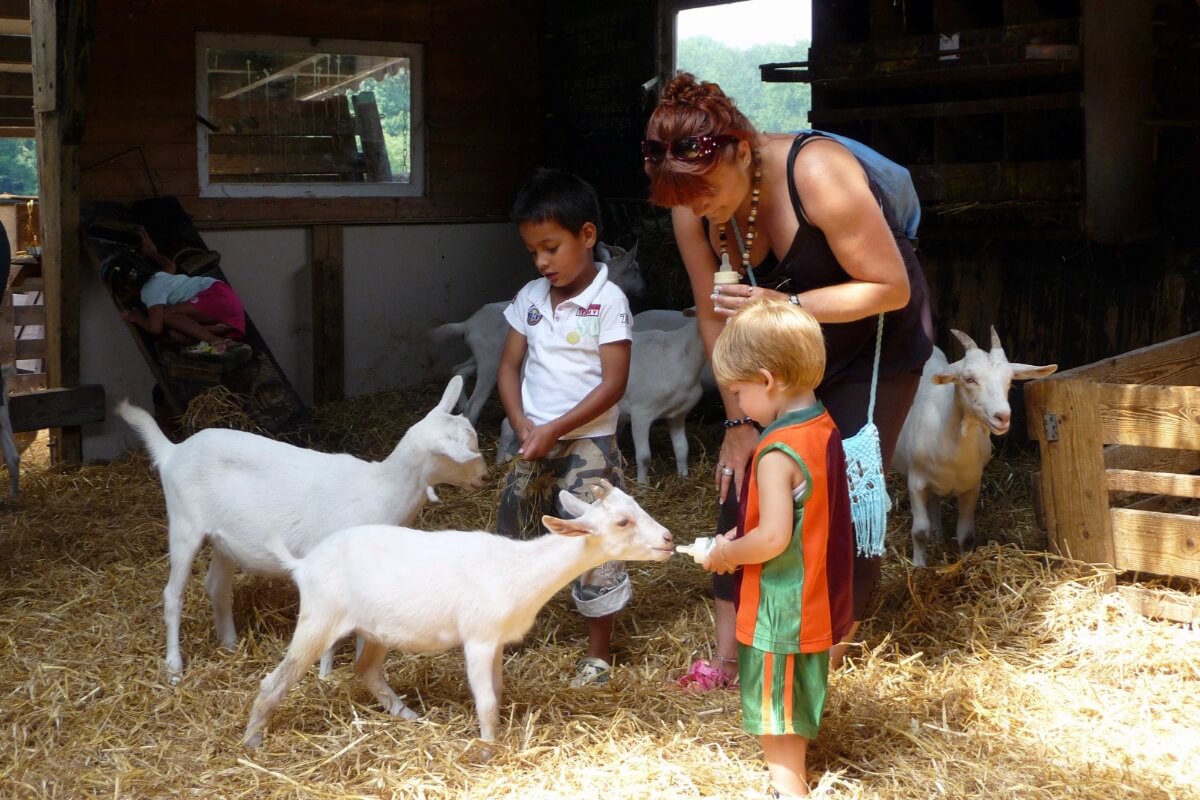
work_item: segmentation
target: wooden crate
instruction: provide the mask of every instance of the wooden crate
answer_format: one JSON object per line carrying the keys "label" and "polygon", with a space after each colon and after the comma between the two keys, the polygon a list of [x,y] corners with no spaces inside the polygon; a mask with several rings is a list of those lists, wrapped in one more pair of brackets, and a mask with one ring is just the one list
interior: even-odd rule
{"label": "wooden crate", "polygon": [[[1035,481],[1035,495],[1051,549],[1065,556],[1126,571],[1200,579],[1200,518],[1194,511],[1200,492],[1200,414],[1200,336],[1198,332],[1026,384],[1025,394],[1030,436],[1039,442],[1042,468]],[[1190,622],[1200,622],[1200,603],[1181,595],[1124,586],[1120,590],[1145,614]]]}

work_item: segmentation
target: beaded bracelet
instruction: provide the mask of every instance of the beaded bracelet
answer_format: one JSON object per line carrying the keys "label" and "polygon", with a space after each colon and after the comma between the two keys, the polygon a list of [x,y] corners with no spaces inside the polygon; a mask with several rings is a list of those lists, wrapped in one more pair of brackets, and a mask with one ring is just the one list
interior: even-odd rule
{"label": "beaded bracelet", "polygon": [[722,424],[724,428],[728,429],[753,422],[749,416],[744,417],[739,419],[725,419]]}

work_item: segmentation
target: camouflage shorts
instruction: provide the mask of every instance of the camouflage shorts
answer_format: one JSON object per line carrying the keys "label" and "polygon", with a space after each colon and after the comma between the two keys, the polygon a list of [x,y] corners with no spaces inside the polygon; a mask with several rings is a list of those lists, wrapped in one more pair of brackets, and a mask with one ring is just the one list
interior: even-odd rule
{"label": "camouflage shorts", "polygon": [[[543,514],[569,518],[557,500],[558,491],[565,490],[589,504],[595,500],[589,489],[602,478],[618,488],[622,487],[621,458],[614,435],[600,437],[560,440],[544,458],[534,461],[515,461],[502,482],[497,517],[497,533],[513,538],[528,539],[547,533],[540,521]],[[573,583],[572,596],[578,610],[586,617],[606,616],[623,608],[631,598],[631,585],[623,562],[611,561],[585,573]]]}

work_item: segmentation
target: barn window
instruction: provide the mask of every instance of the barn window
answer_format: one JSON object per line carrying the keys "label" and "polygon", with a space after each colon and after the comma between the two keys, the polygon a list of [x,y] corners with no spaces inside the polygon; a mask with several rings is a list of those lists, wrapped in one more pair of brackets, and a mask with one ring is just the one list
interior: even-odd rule
{"label": "barn window", "polygon": [[424,191],[424,162],[422,106],[422,47],[416,44],[202,33],[197,35],[197,118],[200,195],[206,197],[265,197],[421,196]]}

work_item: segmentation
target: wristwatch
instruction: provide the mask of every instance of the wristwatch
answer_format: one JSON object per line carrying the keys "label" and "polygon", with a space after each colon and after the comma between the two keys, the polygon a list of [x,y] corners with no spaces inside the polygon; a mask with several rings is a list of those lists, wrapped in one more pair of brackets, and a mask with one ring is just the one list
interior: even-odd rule
{"label": "wristwatch", "polygon": [[802,305],[798,296],[798,295],[793,293],[787,295],[788,301],[792,304],[798,306]]}

